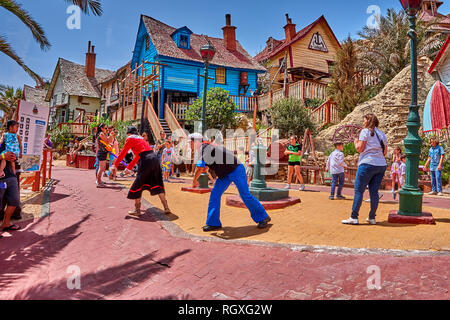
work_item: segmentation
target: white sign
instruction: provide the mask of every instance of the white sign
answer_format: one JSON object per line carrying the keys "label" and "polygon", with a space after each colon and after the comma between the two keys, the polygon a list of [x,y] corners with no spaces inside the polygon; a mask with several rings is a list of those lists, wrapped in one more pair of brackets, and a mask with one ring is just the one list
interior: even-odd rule
{"label": "white sign", "polygon": [[43,150],[43,145],[47,128],[50,108],[49,107],[37,105],[26,101],[20,100],[19,104],[18,113],[19,130],[17,134],[21,137],[23,150],[23,157],[21,162],[22,170],[29,172],[32,171],[40,171],[41,158]]}
{"label": "white sign", "polygon": [[315,50],[326,52],[328,52],[328,50],[324,40],[322,36],[318,32],[314,34],[309,47],[310,49]]}

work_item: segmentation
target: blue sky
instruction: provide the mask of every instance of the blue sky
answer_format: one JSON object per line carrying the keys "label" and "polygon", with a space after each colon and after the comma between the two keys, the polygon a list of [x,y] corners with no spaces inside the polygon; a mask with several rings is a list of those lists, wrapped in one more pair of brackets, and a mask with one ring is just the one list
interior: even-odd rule
{"label": "blue sky", "polygon": [[[43,52],[33,39],[28,29],[13,15],[0,8],[0,33],[7,36],[11,44],[29,67],[45,78],[50,79],[59,57],[83,64],[88,41],[92,41],[97,53],[97,67],[115,70],[130,60],[137,32],[140,14],[146,14],[175,27],[187,26],[195,33],[218,37],[222,37],[222,28],[225,23],[225,13],[232,14],[232,25],[237,26],[236,37],[251,55],[255,55],[263,48],[268,37],[272,36],[278,39],[284,38],[285,13],[289,13],[298,30],[309,24],[324,14],[339,40],[343,40],[350,33],[354,38],[358,31],[365,25],[370,16],[366,9],[373,5],[378,6],[383,14],[389,8],[401,8],[398,0],[313,0],[228,0],[224,1],[200,0],[167,0],[163,1],[147,0],[103,0],[104,14],[100,17],[81,15],[81,30],[69,30],[66,26],[68,4],[62,0],[20,0],[22,4],[43,27],[52,45],[50,50]],[[0,83],[20,87],[26,84],[34,86],[34,82],[24,71],[5,55],[0,54]],[[450,11],[450,0],[441,7],[440,12],[446,14]]]}

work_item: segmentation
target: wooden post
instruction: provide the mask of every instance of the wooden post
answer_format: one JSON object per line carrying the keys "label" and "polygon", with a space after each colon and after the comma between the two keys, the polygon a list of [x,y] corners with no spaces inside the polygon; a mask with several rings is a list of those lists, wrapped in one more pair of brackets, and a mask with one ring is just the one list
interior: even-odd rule
{"label": "wooden post", "polygon": [[269,99],[268,104],[268,105],[269,110],[272,106],[272,98],[273,94],[272,91],[269,91],[268,94],[268,101]]}
{"label": "wooden post", "polygon": [[302,78],[301,83],[301,98],[304,102],[305,100],[305,82]]}
{"label": "wooden post", "polygon": [[326,104],[326,124],[327,124],[331,123],[331,103],[329,99]]}
{"label": "wooden post", "polygon": [[157,106],[158,114],[158,119],[161,119],[161,112],[160,108],[161,104],[161,66],[158,66],[158,108]]}
{"label": "wooden post", "polygon": [[38,172],[35,172],[35,176],[34,181],[32,188],[33,193],[34,192],[38,192],[40,189],[40,173],[41,175],[40,171],[36,171]]}
{"label": "wooden post", "polygon": [[52,179],[52,171],[53,155],[53,150],[51,150],[49,151],[50,155],[49,166],[49,170],[48,179]]}
{"label": "wooden post", "polygon": [[253,123],[253,128],[256,132],[256,122],[257,114],[259,106],[259,100],[257,95],[254,99],[254,106]]}
{"label": "wooden post", "polygon": [[47,175],[47,150],[44,150],[43,153],[43,158],[41,170],[42,172],[42,187],[45,187],[46,183]]}

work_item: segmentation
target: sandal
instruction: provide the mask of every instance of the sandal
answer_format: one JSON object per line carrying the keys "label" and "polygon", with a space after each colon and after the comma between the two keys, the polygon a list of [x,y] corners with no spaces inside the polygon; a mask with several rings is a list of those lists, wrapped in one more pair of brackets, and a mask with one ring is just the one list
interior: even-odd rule
{"label": "sandal", "polygon": [[165,209],[164,212],[164,214],[168,215],[172,214],[171,210],[169,209]]}
{"label": "sandal", "polygon": [[140,217],[142,215],[140,211],[133,210],[135,211],[129,211],[128,214],[129,215],[136,217]]}
{"label": "sandal", "polygon": [[21,227],[13,224],[14,225],[12,225],[8,227],[3,228],[3,231],[17,231],[21,229]]}

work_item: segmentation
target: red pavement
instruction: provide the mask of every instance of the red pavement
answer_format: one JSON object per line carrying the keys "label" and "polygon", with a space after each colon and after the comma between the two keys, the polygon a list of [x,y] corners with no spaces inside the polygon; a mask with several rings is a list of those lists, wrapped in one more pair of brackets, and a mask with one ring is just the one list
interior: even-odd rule
{"label": "red pavement", "polygon": [[[150,209],[141,220],[125,217],[125,213],[132,208],[132,202],[126,200],[126,191],[117,186],[110,189],[96,189],[93,172],[55,166],[53,174],[58,181],[51,194],[50,217],[24,224],[24,229],[0,240],[0,299],[449,299],[450,255],[419,255],[345,254],[337,252],[301,252],[277,246],[241,244],[232,241],[218,242],[176,237],[164,229]],[[381,290],[370,290],[366,287],[370,275],[366,269],[372,265],[379,266],[381,274]],[[70,266],[77,266],[81,272],[81,290],[69,290],[67,284]]]}

